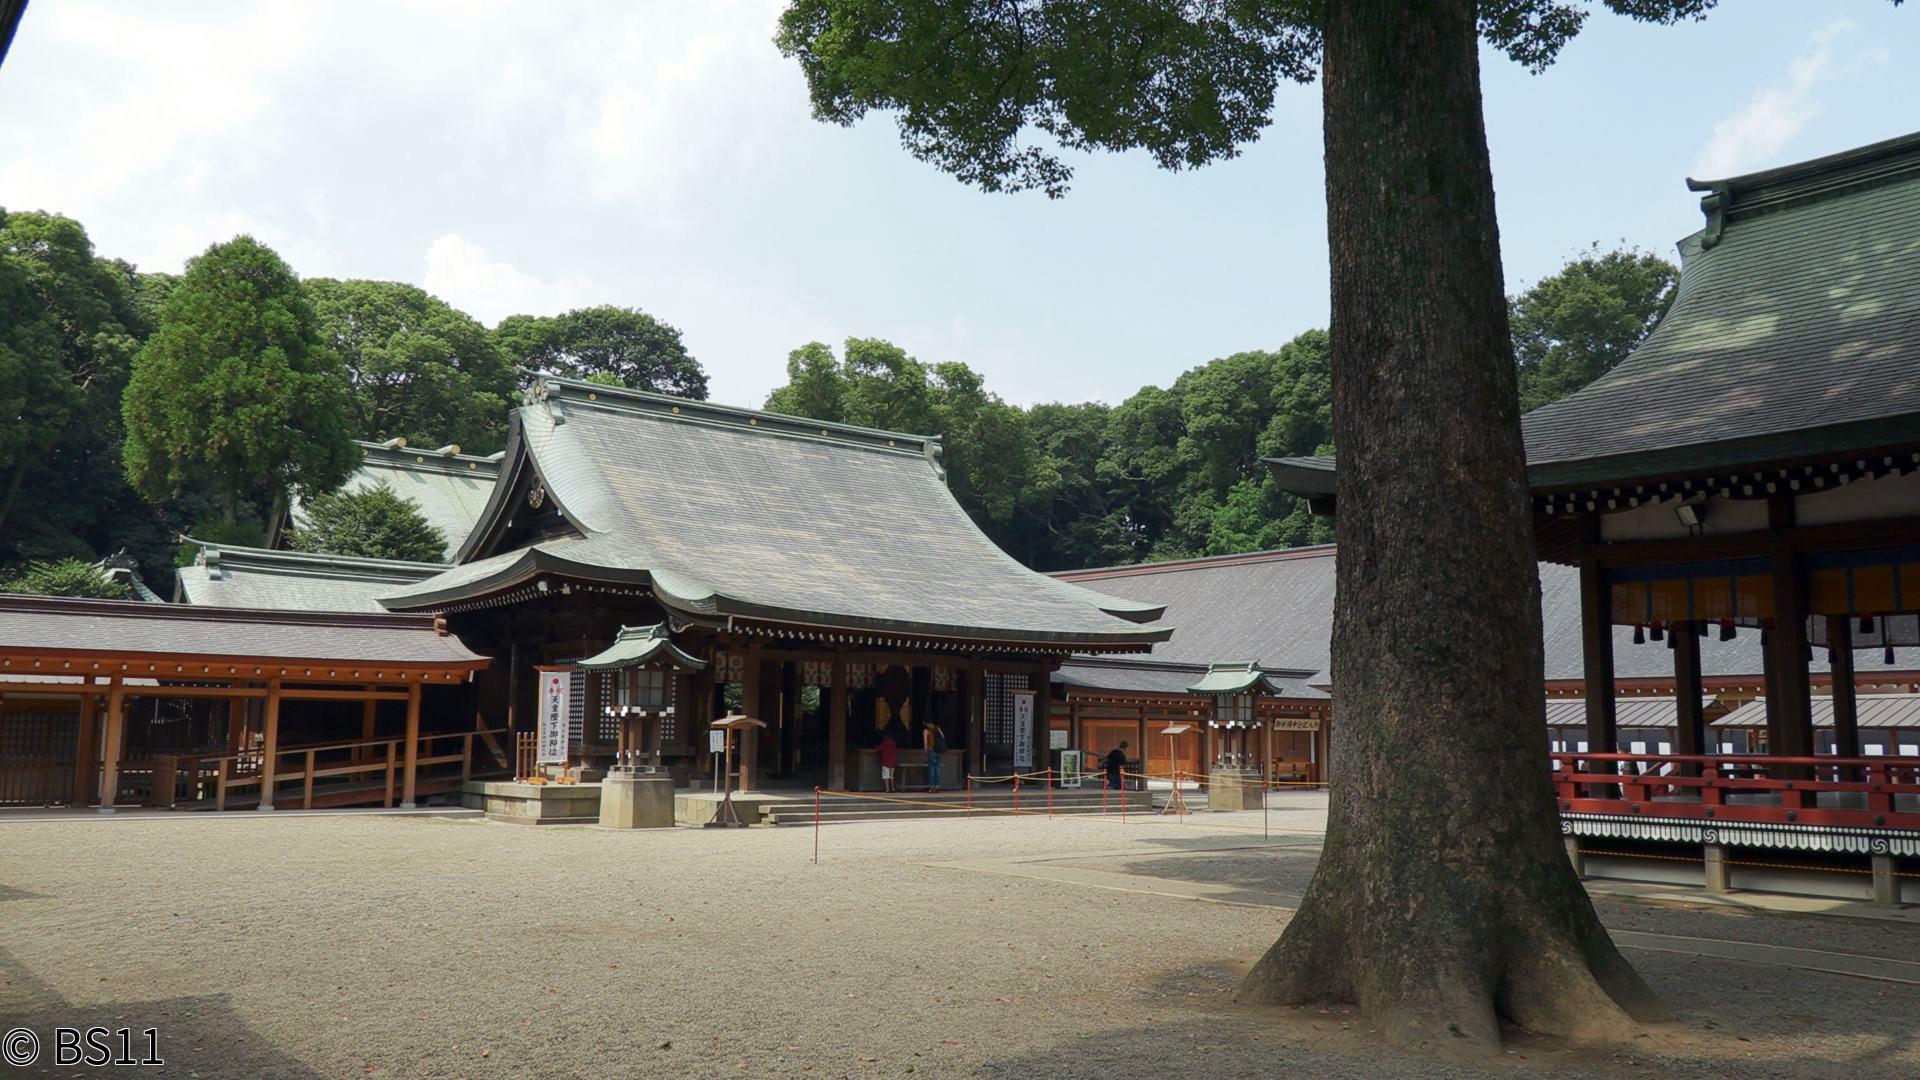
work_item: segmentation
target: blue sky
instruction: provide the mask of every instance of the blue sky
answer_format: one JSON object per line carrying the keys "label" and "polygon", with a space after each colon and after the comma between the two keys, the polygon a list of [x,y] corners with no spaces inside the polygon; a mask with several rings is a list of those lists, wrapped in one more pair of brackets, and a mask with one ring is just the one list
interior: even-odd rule
{"label": "blue sky", "polygon": [[[86,223],[100,252],[168,271],[210,243],[247,230],[279,249],[302,275],[389,278],[421,284],[485,321],[603,301],[641,307],[681,327],[721,401],[756,406],[783,378],[786,351],[808,341],[885,336],[926,361],[964,360],[1010,401],[1120,399],[1218,355],[1279,344],[1327,319],[1318,88],[1284,87],[1270,129],[1238,159],[1192,173],[1167,174],[1139,154],[1083,158],[1067,199],[977,194],[907,156],[886,116],[846,130],[810,120],[800,75],[769,43],[779,0],[599,5],[412,0],[384,5],[161,5],[70,0],[33,4],[0,80],[0,206],[64,211]],[[1554,68],[1536,77],[1489,53],[1486,100],[1509,292],[1545,275],[1586,244],[1626,242],[1666,254],[1700,219],[1682,178],[1750,171],[1920,129],[1920,11],[1879,0],[1730,0],[1704,23],[1648,28],[1599,12]]]}

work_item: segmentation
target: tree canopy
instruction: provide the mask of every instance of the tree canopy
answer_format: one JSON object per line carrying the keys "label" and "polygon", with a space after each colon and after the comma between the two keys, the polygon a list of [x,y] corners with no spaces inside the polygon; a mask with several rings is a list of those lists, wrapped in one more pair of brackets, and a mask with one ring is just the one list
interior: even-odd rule
{"label": "tree canopy", "polygon": [[678,329],[636,308],[605,305],[571,310],[559,316],[516,315],[501,321],[494,335],[511,362],[525,369],[584,379],[598,375],[611,377],[614,385],[704,400],[708,393],[708,379],[702,366],[687,352]]}
{"label": "tree canopy", "polygon": [[0,210],[0,421],[0,478],[0,566],[11,561],[83,556],[125,548],[151,556],[165,549],[166,531],[121,475],[119,403],[133,356],[148,329],[131,266],[97,256],[82,225],[56,214]]}
{"label": "tree canopy", "polygon": [[1573,393],[1612,369],[1636,348],[1671,306],[1679,272],[1673,264],[1650,253],[1628,249],[1600,252],[1596,245],[1510,301],[1510,315],[1518,372],[1521,409],[1530,410]]}
{"label": "tree canopy", "polygon": [[416,286],[395,282],[323,279],[306,280],[322,339],[339,356],[349,385],[352,430],[357,438],[379,441],[401,436],[413,444],[433,446],[454,443],[474,453],[490,453],[503,446],[507,411],[515,388],[512,367],[493,335],[477,321]]}
{"label": "tree canopy", "polygon": [[303,502],[306,523],[290,532],[287,543],[293,550],[361,557],[423,562],[445,562],[447,537],[422,515],[418,502],[400,495],[383,481],[372,485],[315,496]]}
{"label": "tree canopy", "polygon": [[129,479],[151,498],[178,495],[191,479],[204,478],[220,493],[226,521],[232,522],[243,497],[267,506],[267,521],[275,522],[289,492],[319,493],[338,485],[359,462],[350,438],[347,394],[338,356],[322,341],[312,303],[291,269],[270,248],[242,235],[193,259],[162,307],[158,328],[136,356],[122,406],[127,433],[124,455]]}
{"label": "tree canopy", "polygon": [[[1310,82],[1321,70],[1326,4],[1317,0],[1294,0],[1200,5],[1173,0],[790,0],[774,40],[802,68],[816,119],[849,126],[876,109],[894,113],[904,147],[914,156],[982,190],[1065,192],[1073,176],[1069,152],[1146,150],[1161,167],[1178,171],[1234,156],[1268,126],[1281,81]],[[1583,25],[1592,4],[1561,0],[1488,0],[1477,5],[1480,36],[1531,70],[1545,69]],[[1670,22],[1704,15],[1718,0],[1599,0],[1599,6],[1642,21]]]}

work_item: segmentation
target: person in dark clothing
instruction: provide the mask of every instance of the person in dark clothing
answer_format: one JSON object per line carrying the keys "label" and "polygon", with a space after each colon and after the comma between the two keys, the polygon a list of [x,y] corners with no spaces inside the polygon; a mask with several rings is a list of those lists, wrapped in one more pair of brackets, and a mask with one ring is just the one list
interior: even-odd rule
{"label": "person in dark clothing", "polygon": [[1127,760],[1126,750],[1129,744],[1123,740],[1118,746],[1107,754],[1104,759],[1107,786],[1109,790],[1123,790],[1123,773]]}

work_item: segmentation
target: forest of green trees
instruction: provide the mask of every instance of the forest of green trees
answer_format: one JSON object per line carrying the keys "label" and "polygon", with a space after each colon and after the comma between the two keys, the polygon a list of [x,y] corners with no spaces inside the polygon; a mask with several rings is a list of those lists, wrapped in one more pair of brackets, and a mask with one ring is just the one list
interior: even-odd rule
{"label": "forest of green trees", "polygon": [[[246,235],[210,247],[179,274],[149,273],[95,252],[81,223],[52,213],[0,211],[0,417],[0,587],[82,592],[88,576],[63,563],[125,550],[157,582],[182,558],[178,535],[260,545],[292,497],[311,499],[335,489],[358,463],[352,440],[404,437],[417,446],[455,443],[476,454],[498,450],[523,372],[538,370],[705,399],[708,377],[673,326],[635,307],[599,306],[552,316],[512,316],[491,329],[418,288],[394,282],[300,278],[275,252]],[[895,343],[865,338],[802,345],[787,356],[787,382],[769,396],[769,410],[943,437],[951,489],[987,534],[1028,565],[1045,570],[1249,551],[1329,540],[1328,526],[1271,485],[1260,458],[1330,450],[1328,335],[1312,328],[1273,348],[1243,351],[1189,368],[1165,387],[1147,386],[1120,403],[1008,405],[963,361],[921,362]],[[1532,408],[1578,389],[1626,356],[1671,303],[1676,268],[1650,253],[1592,248],[1511,300],[1523,406]],[[351,553],[405,557],[377,546]]]}

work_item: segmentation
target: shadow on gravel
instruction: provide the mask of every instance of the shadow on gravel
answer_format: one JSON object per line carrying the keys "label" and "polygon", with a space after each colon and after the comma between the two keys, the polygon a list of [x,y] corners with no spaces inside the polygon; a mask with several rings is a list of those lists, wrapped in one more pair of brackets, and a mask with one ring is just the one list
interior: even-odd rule
{"label": "shadow on gravel", "polygon": [[[158,1054],[165,1068],[146,1070],[161,1075],[263,1078],[267,1080],[306,1080],[324,1075],[272,1048],[236,1015],[226,994],[73,1005],[8,953],[0,949],[0,1032],[25,1027],[37,1036],[39,1049],[35,1063],[6,1069],[6,1076],[66,1076],[98,1070],[74,1064],[55,1066],[55,1027],[131,1029],[130,1044],[135,1059],[148,1050],[144,1029],[158,1028]],[[108,1036],[108,1045],[116,1052],[120,1046],[118,1034]]]}

